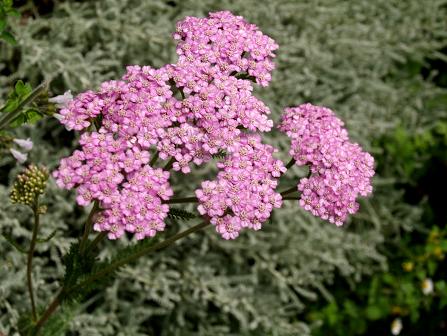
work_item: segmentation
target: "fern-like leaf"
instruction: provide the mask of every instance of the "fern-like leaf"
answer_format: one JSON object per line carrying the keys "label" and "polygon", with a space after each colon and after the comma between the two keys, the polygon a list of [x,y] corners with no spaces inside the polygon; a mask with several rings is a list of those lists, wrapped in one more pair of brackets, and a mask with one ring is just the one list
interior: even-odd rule
{"label": "fern-like leaf", "polygon": [[26,254],[28,253],[28,251],[20,246],[14,239],[13,237],[4,233],[2,235],[7,242],[15,248],[15,249],[21,253]]}
{"label": "fern-like leaf", "polygon": [[56,234],[58,230],[59,229],[55,229],[54,231],[50,233],[47,237],[43,238],[37,239],[37,243],[44,243],[50,241]]}

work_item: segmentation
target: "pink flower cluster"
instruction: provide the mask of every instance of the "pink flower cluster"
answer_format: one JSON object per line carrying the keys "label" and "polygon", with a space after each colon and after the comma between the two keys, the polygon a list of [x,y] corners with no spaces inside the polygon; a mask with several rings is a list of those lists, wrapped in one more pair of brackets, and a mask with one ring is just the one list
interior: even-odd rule
{"label": "pink flower cluster", "polygon": [[[269,108],[252,94],[253,88],[249,80],[236,78],[236,72],[247,72],[263,85],[267,85],[273,65],[272,60],[273,52],[277,47],[273,40],[259,32],[256,27],[227,12],[212,13],[209,19],[186,18],[179,26],[177,36],[183,36],[177,50],[191,50],[186,57],[180,56],[179,62],[156,69],[146,66],[129,66],[126,73],[121,79],[104,82],[97,92],[89,91],[80,94],[72,100],[69,94],[60,99],[60,113],[56,116],[68,130],[84,131],[80,141],[81,149],[74,152],[72,156],[62,159],[59,169],[53,173],[59,186],[68,189],[76,188],[78,205],[86,206],[96,199],[103,210],[94,227],[96,231],[109,231],[109,238],[116,239],[126,231],[135,233],[138,239],[153,235],[164,228],[163,220],[169,211],[168,206],[164,204],[173,194],[168,182],[170,173],[150,166],[150,152],[156,152],[161,160],[170,160],[168,167],[184,173],[190,173],[192,163],[199,165],[210,160],[218,151],[235,152],[242,144],[238,140],[245,135],[241,130],[268,132],[274,125],[268,118]],[[204,40],[202,34],[203,22],[208,22],[206,34],[210,47],[200,49]],[[239,53],[238,60],[230,51]]]}
{"label": "pink flower cluster", "polygon": [[300,205],[306,210],[315,215],[338,225],[342,225],[348,215],[356,212],[359,206],[356,200],[358,195],[365,196],[372,192],[371,179],[374,174],[374,159],[369,153],[363,152],[360,146],[349,141],[347,132],[343,127],[343,123],[330,109],[309,104],[304,104],[297,107],[286,108],[279,128],[291,138],[291,147],[290,154],[296,161],[296,165],[309,165],[311,174],[310,178],[304,178],[299,182],[298,189],[301,193]]}
{"label": "pink flower cluster", "polygon": [[174,38],[179,41],[177,48],[177,52],[180,57],[180,62],[190,62],[196,60],[218,67],[220,72],[227,75],[234,73],[246,73],[255,78],[257,83],[266,87],[271,79],[271,72],[274,68],[273,58],[275,57],[274,52],[278,47],[275,41],[258,30],[257,26],[247,22],[240,16],[235,16],[227,11],[210,13],[208,18],[187,17],[178,23]]}
{"label": "pink flower cluster", "polygon": [[164,229],[164,220],[169,210],[167,205],[162,204],[162,200],[168,200],[173,193],[168,183],[169,173],[159,169],[153,169],[148,164],[150,158],[148,152],[143,150],[138,146],[129,147],[123,139],[114,139],[113,135],[109,133],[92,132],[82,134],[80,141],[83,150],[77,150],[69,157],[61,160],[59,169],[52,173],[60,187],[68,189],[77,188],[77,201],[79,205],[87,206],[94,200],[99,201],[102,209],[104,209],[96,220],[94,229],[98,231],[107,231],[109,239],[115,239],[123,235],[125,231],[134,232],[137,239],[154,236],[156,232]]}
{"label": "pink flower cluster", "polygon": [[235,239],[243,228],[259,230],[262,224],[269,218],[273,208],[279,208],[282,204],[282,196],[275,191],[277,180],[286,169],[281,161],[274,159],[272,155],[277,150],[270,146],[262,144],[259,136],[251,135],[247,136],[243,135],[224,162],[217,164],[221,169],[215,181],[204,181],[201,188],[195,192],[200,204],[198,209],[201,214],[210,217],[211,223],[216,226],[216,231],[221,234],[224,239]]}

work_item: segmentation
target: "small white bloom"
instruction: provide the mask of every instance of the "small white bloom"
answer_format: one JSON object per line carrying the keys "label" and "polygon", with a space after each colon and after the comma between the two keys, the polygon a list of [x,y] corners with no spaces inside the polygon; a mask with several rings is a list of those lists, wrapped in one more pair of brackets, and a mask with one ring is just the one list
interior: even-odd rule
{"label": "small white bloom", "polygon": [[25,151],[30,151],[33,147],[33,142],[32,142],[29,137],[28,139],[14,139],[13,141]]}
{"label": "small white bloom", "polygon": [[434,287],[433,281],[429,278],[426,278],[422,283],[421,288],[422,286],[422,291],[424,295],[428,295],[432,293],[433,293]]}
{"label": "small white bloom", "polygon": [[24,163],[27,159],[27,154],[25,153],[23,153],[12,148],[11,147],[10,151],[14,158],[20,163]]}
{"label": "small white bloom", "polygon": [[58,108],[64,108],[69,103],[73,100],[73,97],[70,90],[68,90],[62,95],[60,95],[50,98],[48,101],[56,104]]}
{"label": "small white bloom", "polygon": [[391,325],[391,333],[394,335],[399,335],[401,332],[403,328],[403,326],[402,322],[400,318],[395,318],[397,319],[394,319]]}
{"label": "small white bloom", "polygon": [[53,116],[54,117],[58,120],[61,121],[65,119],[66,118],[62,115],[57,113],[54,113]]}

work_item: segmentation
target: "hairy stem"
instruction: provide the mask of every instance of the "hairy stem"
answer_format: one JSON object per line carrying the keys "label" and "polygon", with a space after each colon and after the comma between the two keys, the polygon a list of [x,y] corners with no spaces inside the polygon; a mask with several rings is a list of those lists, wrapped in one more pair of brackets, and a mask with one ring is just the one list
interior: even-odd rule
{"label": "hairy stem", "polygon": [[163,201],[163,203],[168,204],[188,203],[196,203],[198,202],[198,198],[196,197],[186,197],[184,198],[171,199],[169,200]]}
{"label": "hairy stem", "polygon": [[93,218],[99,208],[99,202],[95,201],[84,226],[84,232],[80,242],[79,249],[81,254],[83,254],[85,250],[89,235],[91,231],[93,224]]}
{"label": "hairy stem", "polygon": [[37,320],[36,306],[35,302],[33,286],[32,279],[32,270],[33,256],[36,244],[38,231],[40,222],[39,211],[39,205],[37,199],[34,206],[33,205],[34,221],[32,235],[30,246],[28,251],[27,266],[27,282],[30,299],[31,305],[32,315],[33,321]]}
{"label": "hairy stem", "polygon": [[60,292],[54,299],[40,318],[38,322],[37,322],[33,331],[33,335],[37,335],[39,331],[42,327],[52,315],[54,313],[61,303],[62,296],[64,291],[64,287]]}
{"label": "hairy stem", "polygon": [[146,248],[128,256],[111,264],[107,267],[96,273],[89,276],[82,282],[68,289],[69,292],[79,289],[113,272],[119,268],[138,259],[139,258],[152,252],[158,251],[171,245],[178,240],[200,230],[209,225],[209,222],[203,222],[186,230],[176,234],[157,244],[149,246]]}
{"label": "hairy stem", "polygon": [[138,259],[139,258],[152,252],[158,251],[171,245],[178,240],[202,229],[208,226],[210,222],[203,222],[186,230],[176,234],[157,244],[149,246],[146,248],[128,256],[111,264],[107,267],[91,275],[80,283],[70,288],[66,289],[63,288],[55,299],[51,303],[43,314],[39,321],[38,321],[34,330],[36,335],[39,330],[51,316],[61,304],[61,300],[63,296],[69,294],[70,292],[77,291],[90,284],[112,273],[121,267]]}
{"label": "hairy stem", "polygon": [[2,118],[0,118],[0,130],[2,130],[9,126],[10,123],[16,118],[20,115],[22,109],[27,105],[33,101],[46,89],[47,84],[48,83],[44,82],[37,87],[24,99],[20,102],[14,110],[8,113],[3,114]]}

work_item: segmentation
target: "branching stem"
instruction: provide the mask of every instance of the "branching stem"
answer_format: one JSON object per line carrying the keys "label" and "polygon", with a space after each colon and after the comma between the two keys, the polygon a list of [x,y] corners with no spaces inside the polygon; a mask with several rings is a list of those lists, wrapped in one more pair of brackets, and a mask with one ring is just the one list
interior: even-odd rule
{"label": "branching stem", "polygon": [[139,258],[143,256],[167,247],[173,244],[178,240],[185,237],[206,227],[211,223],[207,222],[203,222],[172,236],[163,241],[136,252],[111,264],[107,267],[89,276],[83,281],[76,285],[70,288],[62,288],[60,292],[48,307],[36,324],[34,331],[35,336],[38,332],[60,305],[63,297],[74,291],[77,291],[90,284],[112,273],[121,267],[127,264],[135,261]]}
{"label": "branching stem", "polygon": [[95,201],[84,226],[84,232],[80,242],[79,248],[81,256],[84,253],[88,239],[90,233],[93,225],[93,218],[99,208],[99,202]]}
{"label": "branching stem", "polygon": [[198,202],[198,198],[196,197],[186,197],[184,198],[171,199],[169,200],[163,201],[163,203],[168,204],[188,203],[196,203]]}
{"label": "branching stem", "polygon": [[286,165],[285,167],[288,169],[290,169],[295,163],[296,162],[295,159],[292,158]]}
{"label": "branching stem", "polygon": [[47,86],[47,82],[43,82],[37,87],[24,99],[20,102],[14,110],[8,113],[4,113],[2,117],[1,119],[0,117],[0,130],[2,130],[9,126],[10,123],[16,118],[20,115],[22,109],[27,105],[33,101],[45,90]]}
{"label": "branching stem", "polygon": [[163,168],[163,170],[168,171],[171,169],[175,161],[176,161],[174,157],[171,157],[171,158],[168,162]]}
{"label": "branching stem", "polygon": [[297,188],[297,186],[294,186],[292,187],[281,192],[280,191],[281,196],[284,196],[295,192],[298,191]]}

